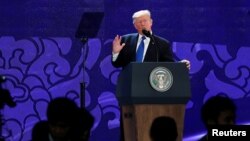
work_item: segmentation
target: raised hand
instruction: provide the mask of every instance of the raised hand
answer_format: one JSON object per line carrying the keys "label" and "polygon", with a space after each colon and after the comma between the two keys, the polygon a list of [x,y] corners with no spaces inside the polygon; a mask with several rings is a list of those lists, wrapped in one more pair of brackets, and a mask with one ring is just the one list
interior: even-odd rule
{"label": "raised hand", "polygon": [[121,50],[125,45],[125,43],[122,43],[121,45],[121,36],[117,35],[114,39],[113,41],[112,52],[115,53],[119,53]]}

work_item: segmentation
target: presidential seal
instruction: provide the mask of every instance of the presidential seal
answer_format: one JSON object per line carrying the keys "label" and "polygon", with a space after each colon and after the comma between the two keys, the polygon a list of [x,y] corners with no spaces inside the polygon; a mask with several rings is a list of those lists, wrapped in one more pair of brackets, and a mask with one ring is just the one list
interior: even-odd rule
{"label": "presidential seal", "polygon": [[151,73],[150,74],[149,80],[151,87],[157,91],[162,92],[164,92],[168,90],[172,85],[173,81],[173,77],[171,73],[167,68],[163,67],[158,67],[154,69],[153,69]]}

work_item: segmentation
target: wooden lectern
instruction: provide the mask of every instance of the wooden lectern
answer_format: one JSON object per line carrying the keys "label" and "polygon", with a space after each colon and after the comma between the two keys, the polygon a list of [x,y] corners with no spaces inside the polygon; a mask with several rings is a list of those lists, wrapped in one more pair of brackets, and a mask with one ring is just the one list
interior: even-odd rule
{"label": "wooden lectern", "polygon": [[[116,88],[117,97],[121,107],[121,110],[123,126],[125,141],[150,141],[149,131],[152,123],[155,118],[161,116],[168,116],[174,118],[177,124],[178,134],[177,141],[181,141],[183,136],[184,122],[185,110],[185,106],[189,99],[191,95],[190,90],[190,86],[188,70],[185,64],[181,63],[149,62],[150,63],[144,62],[146,63],[131,63],[122,70],[118,78],[117,89]],[[171,77],[166,79],[164,84],[169,88],[159,87],[163,89],[157,89],[155,85],[159,83],[151,79],[158,77],[155,75],[166,73],[160,69],[167,70],[167,76],[171,75]]]}

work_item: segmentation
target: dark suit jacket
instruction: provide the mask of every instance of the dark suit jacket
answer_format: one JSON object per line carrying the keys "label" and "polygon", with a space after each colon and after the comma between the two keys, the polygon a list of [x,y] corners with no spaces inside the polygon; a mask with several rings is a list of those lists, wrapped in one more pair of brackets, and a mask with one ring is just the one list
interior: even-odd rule
{"label": "dark suit jacket", "polygon": [[[163,62],[174,62],[173,52],[172,51],[169,41],[167,41],[167,40],[155,35],[152,35],[155,41],[154,44],[151,38],[147,51],[145,55],[144,62],[158,62],[156,61]],[[117,59],[115,62],[112,61],[113,66],[116,67],[124,67],[130,63],[131,62],[135,62],[136,58],[136,48],[139,35],[138,33],[131,33],[133,34],[129,34],[122,36],[122,38],[121,43],[125,43],[125,45],[123,49],[121,50]]]}

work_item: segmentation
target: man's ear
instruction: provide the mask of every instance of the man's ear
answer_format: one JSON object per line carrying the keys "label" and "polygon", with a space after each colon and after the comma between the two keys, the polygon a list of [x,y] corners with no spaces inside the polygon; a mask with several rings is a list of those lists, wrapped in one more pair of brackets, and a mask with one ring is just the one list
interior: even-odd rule
{"label": "man's ear", "polygon": [[153,20],[152,18],[151,21],[151,29],[152,31]]}

